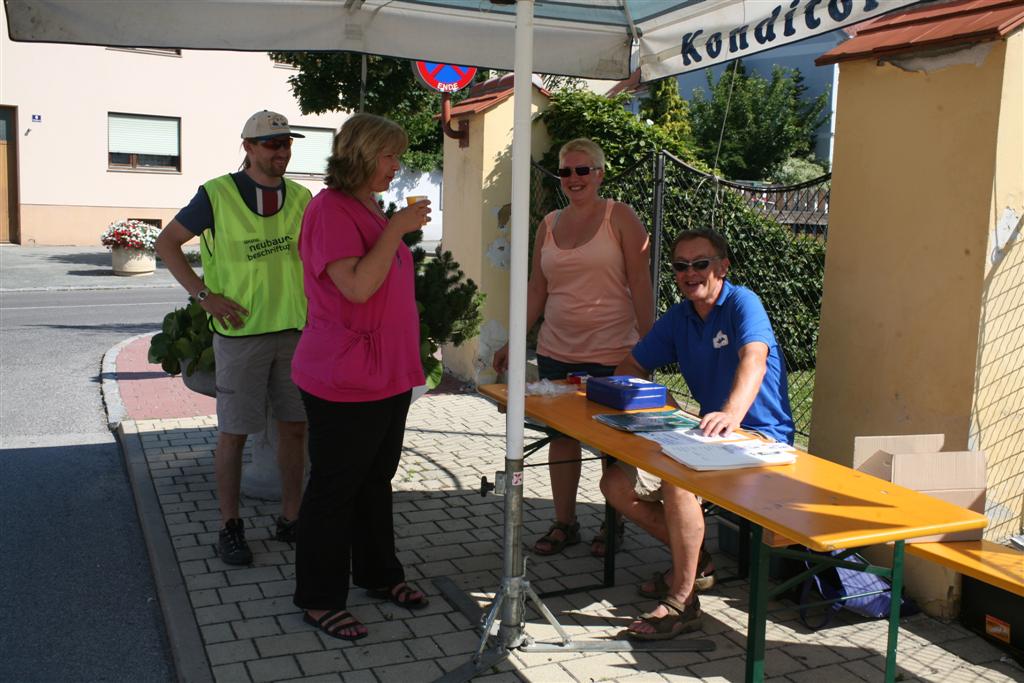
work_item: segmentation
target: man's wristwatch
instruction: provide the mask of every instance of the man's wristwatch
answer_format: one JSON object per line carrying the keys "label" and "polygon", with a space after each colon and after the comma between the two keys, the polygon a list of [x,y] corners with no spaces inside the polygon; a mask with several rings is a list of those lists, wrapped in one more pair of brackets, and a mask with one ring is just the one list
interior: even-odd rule
{"label": "man's wristwatch", "polygon": [[198,291],[195,295],[195,299],[200,303],[204,301],[209,297],[210,293],[208,289],[204,287],[204,288]]}

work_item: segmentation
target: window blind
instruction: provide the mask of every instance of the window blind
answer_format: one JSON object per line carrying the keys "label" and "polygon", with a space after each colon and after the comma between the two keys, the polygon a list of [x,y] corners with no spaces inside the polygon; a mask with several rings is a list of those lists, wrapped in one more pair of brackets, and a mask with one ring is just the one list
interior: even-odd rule
{"label": "window blind", "polygon": [[146,155],[179,156],[179,137],[180,119],[171,118],[109,113],[108,118],[108,152]]}
{"label": "window blind", "polygon": [[331,153],[335,131],[331,129],[309,128],[302,128],[293,126],[292,131],[305,135],[305,138],[297,138],[293,139],[292,156],[288,168],[288,174],[302,174],[323,175],[326,171],[327,159]]}

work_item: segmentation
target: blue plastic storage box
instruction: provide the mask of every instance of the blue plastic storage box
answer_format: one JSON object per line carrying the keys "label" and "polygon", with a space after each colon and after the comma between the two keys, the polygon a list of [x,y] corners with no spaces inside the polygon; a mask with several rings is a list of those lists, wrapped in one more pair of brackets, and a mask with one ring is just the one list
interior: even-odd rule
{"label": "blue plastic storage box", "polygon": [[587,380],[586,399],[621,410],[662,407],[666,404],[667,391],[665,386],[646,380],[630,376],[610,376],[608,377],[592,377]]}

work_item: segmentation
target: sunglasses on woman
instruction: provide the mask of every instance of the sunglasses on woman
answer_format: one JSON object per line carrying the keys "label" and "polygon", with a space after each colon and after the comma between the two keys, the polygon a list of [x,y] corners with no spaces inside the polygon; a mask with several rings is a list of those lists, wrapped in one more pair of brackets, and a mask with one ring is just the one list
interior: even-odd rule
{"label": "sunglasses on woman", "polygon": [[579,166],[574,167],[561,167],[557,169],[558,176],[562,178],[567,178],[571,176],[574,170],[577,176],[584,176],[589,175],[592,170],[600,170],[602,167]]}
{"label": "sunglasses on woman", "polygon": [[685,273],[691,268],[697,272],[702,272],[706,270],[713,261],[720,260],[722,257],[716,257],[701,259],[690,261],[676,261],[671,264],[675,272],[680,273]]}
{"label": "sunglasses on woman", "polygon": [[274,138],[256,141],[258,144],[263,147],[270,150],[290,149],[293,141],[291,137],[280,137],[278,138]]}

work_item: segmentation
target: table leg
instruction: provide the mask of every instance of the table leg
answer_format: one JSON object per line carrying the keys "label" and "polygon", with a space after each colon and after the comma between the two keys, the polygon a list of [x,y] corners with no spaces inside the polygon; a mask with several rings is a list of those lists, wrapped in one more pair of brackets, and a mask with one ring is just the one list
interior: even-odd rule
{"label": "table leg", "polygon": [[618,543],[617,534],[619,519],[619,514],[613,506],[606,501],[605,506],[605,549],[603,583],[604,587],[613,587],[615,584],[615,558]]}
{"label": "table leg", "polygon": [[751,523],[750,546],[750,589],[748,624],[748,636],[745,675],[746,683],[760,683],[764,678],[764,664],[768,591],[769,555],[770,549],[763,544],[763,529],[760,525]]}
{"label": "table leg", "polygon": [[904,561],[904,540],[894,541],[892,566],[891,587],[891,596],[886,661],[885,682],[890,683],[895,682],[899,624],[901,608]]}

